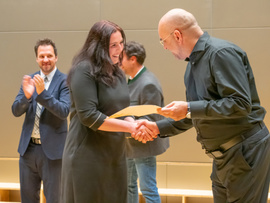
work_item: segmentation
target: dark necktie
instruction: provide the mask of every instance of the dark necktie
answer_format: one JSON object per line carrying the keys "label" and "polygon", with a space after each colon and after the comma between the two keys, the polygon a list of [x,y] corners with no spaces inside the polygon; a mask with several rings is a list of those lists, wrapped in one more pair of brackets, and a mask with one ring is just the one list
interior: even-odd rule
{"label": "dark necktie", "polygon": [[49,81],[47,77],[48,76],[45,76],[44,81],[46,83]]}

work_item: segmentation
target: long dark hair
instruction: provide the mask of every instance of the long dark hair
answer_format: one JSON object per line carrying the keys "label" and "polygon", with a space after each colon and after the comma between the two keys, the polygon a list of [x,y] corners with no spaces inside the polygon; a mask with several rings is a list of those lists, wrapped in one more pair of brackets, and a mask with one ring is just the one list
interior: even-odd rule
{"label": "long dark hair", "polygon": [[[123,71],[119,68],[118,64],[113,64],[109,54],[109,50],[110,38],[112,34],[118,31],[121,33],[124,43],[125,47],[126,38],[123,29],[116,24],[109,21],[103,20],[95,23],[92,27],[89,32],[86,40],[82,48],[76,56],[73,59],[71,68],[68,75],[67,80],[68,85],[70,86],[71,78],[78,64],[82,61],[86,61],[90,63],[90,70],[89,68],[90,73],[96,80],[96,81],[104,83],[105,85],[114,86],[116,77],[120,78],[124,77]],[[121,63],[123,56],[123,52],[119,57]]]}

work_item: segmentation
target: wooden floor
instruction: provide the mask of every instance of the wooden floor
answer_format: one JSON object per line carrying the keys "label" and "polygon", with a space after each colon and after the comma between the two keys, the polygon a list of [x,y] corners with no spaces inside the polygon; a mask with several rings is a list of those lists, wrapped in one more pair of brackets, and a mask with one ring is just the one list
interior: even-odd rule
{"label": "wooden floor", "polygon": [[[212,192],[207,190],[193,190],[173,189],[159,189],[159,193],[161,198],[162,203],[213,203]],[[8,202],[19,203],[20,203],[20,199],[19,184],[17,183],[0,183],[0,203]],[[41,193],[41,198],[40,203],[46,203],[46,200],[44,196],[42,190]],[[146,203],[145,199],[143,197],[140,192],[139,201],[139,203]],[[268,203],[270,203],[270,192],[268,198]]]}
{"label": "wooden floor", "polygon": [[[211,188],[211,182],[209,177],[211,172],[211,163],[195,163],[173,162],[157,162],[157,180],[159,191],[161,197],[162,203],[213,203]],[[18,158],[0,158],[0,203],[5,202],[20,202],[19,181],[19,169]],[[42,189],[41,194],[41,199],[40,203],[45,203],[46,201]],[[145,203],[144,198],[140,194],[140,203]],[[269,199],[267,203],[270,203]]]}

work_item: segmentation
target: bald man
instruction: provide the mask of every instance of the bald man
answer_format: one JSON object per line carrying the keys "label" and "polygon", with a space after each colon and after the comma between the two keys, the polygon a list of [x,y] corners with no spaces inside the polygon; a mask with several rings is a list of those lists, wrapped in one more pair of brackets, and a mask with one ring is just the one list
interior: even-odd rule
{"label": "bald man", "polygon": [[[184,132],[192,127],[196,128],[198,140],[209,157],[213,158],[213,168],[211,176],[214,199],[215,203],[233,202],[238,203],[266,203],[269,189],[270,170],[270,137],[269,132],[263,121],[266,113],[265,109],[261,106],[252,71],[247,55],[241,48],[227,41],[212,37],[206,32],[202,31],[195,18],[192,14],[182,9],[172,9],[159,20],[158,30],[160,38],[160,43],[178,59],[187,61],[187,65],[184,80],[186,88],[186,101],[174,101],[160,110],[160,115],[172,118],[154,122],[141,121],[161,137],[171,136]],[[135,139],[144,139],[144,138],[133,135]]]}

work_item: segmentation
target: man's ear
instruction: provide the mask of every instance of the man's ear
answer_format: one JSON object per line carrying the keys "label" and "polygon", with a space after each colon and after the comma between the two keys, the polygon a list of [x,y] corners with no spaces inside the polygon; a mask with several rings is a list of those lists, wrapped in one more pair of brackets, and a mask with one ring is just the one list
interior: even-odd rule
{"label": "man's ear", "polygon": [[132,56],[131,55],[130,60],[132,60],[132,62],[136,62],[137,61],[137,57],[136,56]]}
{"label": "man's ear", "polygon": [[175,30],[173,34],[175,38],[178,42],[181,41],[182,41],[182,34],[179,30]]}

